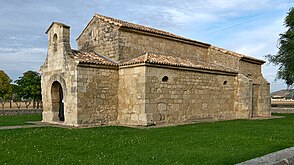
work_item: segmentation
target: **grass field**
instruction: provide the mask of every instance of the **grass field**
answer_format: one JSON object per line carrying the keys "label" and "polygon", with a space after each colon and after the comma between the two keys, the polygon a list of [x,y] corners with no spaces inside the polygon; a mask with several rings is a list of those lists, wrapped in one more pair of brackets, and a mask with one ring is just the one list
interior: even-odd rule
{"label": "grass field", "polygon": [[14,116],[0,116],[0,126],[9,126],[20,125],[24,125],[28,124],[25,122],[30,121],[41,121],[42,119],[41,115],[18,115]]}
{"label": "grass field", "polygon": [[283,115],[287,118],[268,120],[241,120],[185,125],[170,127],[140,129],[136,128],[118,127],[113,126],[82,129],[57,128],[51,127],[5,130],[0,130],[0,164],[102,164],[232,164],[246,160],[289,147],[294,146],[294,115]]}

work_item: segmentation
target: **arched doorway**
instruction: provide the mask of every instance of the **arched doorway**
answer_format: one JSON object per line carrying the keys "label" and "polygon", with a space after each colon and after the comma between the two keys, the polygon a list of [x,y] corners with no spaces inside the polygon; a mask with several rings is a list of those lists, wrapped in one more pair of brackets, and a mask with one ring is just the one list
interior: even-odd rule
{"label": "arched doorway", "polygon": [[52,103],[52,111],[54,115],[53,117],[53,121],[63,121],[65,120],[64,111],[63,92],[63,91],[62,87],[60,83],[56,81],[54,81],[52,85],[51,91]]}

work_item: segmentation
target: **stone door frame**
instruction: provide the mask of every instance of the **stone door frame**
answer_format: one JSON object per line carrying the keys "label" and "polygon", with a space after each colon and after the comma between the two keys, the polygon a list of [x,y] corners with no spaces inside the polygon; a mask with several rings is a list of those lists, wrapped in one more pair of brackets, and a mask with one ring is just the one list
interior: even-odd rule
{"label": "stone door frame", "polygon": [[[50,79],[50,93],[51,107],[52,117],[52,121],[59,122],[64,122],[64,120],[66,120],[65,114],[66,110],[65,102],[66,100],[66,85],[64,80],[62,76],[55,74],[57,75],[53,75]],[[60,113],[62,113],[61,117],[60,114]],[[63,99],[63,103],[62,101]]]}

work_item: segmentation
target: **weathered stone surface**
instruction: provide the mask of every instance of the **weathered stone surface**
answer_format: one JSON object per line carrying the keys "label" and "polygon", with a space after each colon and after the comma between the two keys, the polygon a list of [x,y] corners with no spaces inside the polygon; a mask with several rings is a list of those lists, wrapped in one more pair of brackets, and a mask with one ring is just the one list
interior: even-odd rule
{"label": "weathered stone surface", "polygon": [[294,113],[294,108],[292,107],[293,108],[281,107],[271,107],[271,113]]}
{"label": "weathered stone surface", "polygon": [[293,165],[294,163],[294,147],[293,147],[272,153],[261,157],[250,160],[240,163],[236,164],[239,165]]}
{"label": "weathered stone surface", "polygon": [[97,68],[84,66],[79,66],[77,69],[79,77],[77,82],[78,86],[78,89],[81,88],[84,90],[77,92],[77,112],[78,124],[108,124],[111,122],[116,121],[118,113],[117,111],[118,107],[118,98],[117,94],[118,88],[118,70],[114,69]]}
{"label": "weathered stone surface", "polygon": [[[104,124],[147,125],[184,122],[202,119],[214,119],[218,120],[248,118],[259,116],[265,117],[270,116],[270,107],[269,84],[262,76],[261,71],[262,61],[206,44],[176,36],[168,33],[136,25],[130,24],[101,16],[94,16],[77,40],[79,51],[72,51],[69,44],[69,27],[59,23],[53,23],[48,30],[48,54],[45,62],[41,68],[42,77],[43,113],[43,121],[71,125]],[[156,53],[163,57],[169,56],[173,58],[160,58],[162,62],[147,61],[147,56],[141,55],[146,52],[151,52],[156,54],[151,58],[157,58]],[[63,97],[65,122],[61,122],[59,117],[62,99]],[[80,53],[78,59],[73,52],[92,52],[91,58]],[[165,61],[169,59],[173,59],[172,63]],[[211,69],[206,66],[218,66]],[[90,62],[94,58],[97,62]],[[131,58],[141,59],[136,61]],[[104,63],[99,63],[100,59]],[[183,62],[188,63],[183,66]]]}
{"label": "weathered stone surface", "polygon": [[42,109],[11,109],[7,110],[0,110],[0,116],[7,116],[20,115],[35,114],[42,114]]}

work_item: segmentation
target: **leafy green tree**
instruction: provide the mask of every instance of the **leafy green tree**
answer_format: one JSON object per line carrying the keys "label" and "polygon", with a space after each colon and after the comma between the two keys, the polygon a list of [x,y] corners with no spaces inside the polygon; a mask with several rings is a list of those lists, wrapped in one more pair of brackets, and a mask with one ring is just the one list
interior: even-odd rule
{"label": "leafy green tree", "polygon": [[284,34],[280,34],[279,44],[278,46],[279,50],[277,54],[275,55],[267,55],[268,60],[274,64],[279,66],[277,77],[278,79],[282,79],[287,83],[288,87],[294,85],[294,7],[293,7],[289,10],[288,14],[285,19],[284,25],[286,26],[287,30]]}
{"label": "leafy green tree", "polygon": [[6,73],[2,70],[0,70],[0,100],[2,107],[3,110],[4,108],[4,106],[7,100],[9,99],[12,92],[12,88],[10,83],[12,82],[12,81]]}
{"label": "leafy green tree", "polygon": [[[36,108],[36,102],[40,102],[41,100],[41,78],[39,73],[30,70],[30,71],[25,72],[22,77],[18,77],[20,78],[14,82],[19,86],[18,92],[19,96],[20,96],[25,100],[26,104],[31,102],[29,101],[32,100],[33,100],[33,108]],[[28,108],[28,105],[27,106]]]}
{"label": "leafy green tree", "polygon": [[21,92],[20,88],[21,89],[17,84],[11,84],[12,86],[12,92],[13,90],[12,99],[13,101],[16,105],[18,109],[20,109],[22,101]]}

